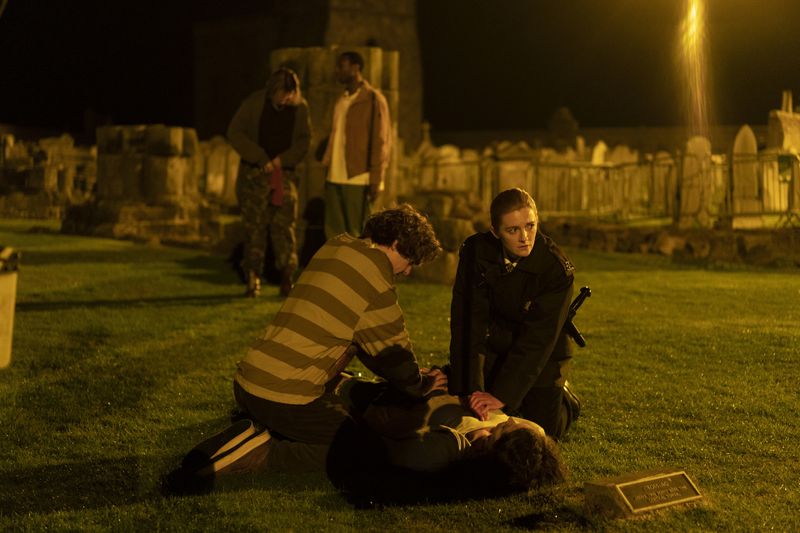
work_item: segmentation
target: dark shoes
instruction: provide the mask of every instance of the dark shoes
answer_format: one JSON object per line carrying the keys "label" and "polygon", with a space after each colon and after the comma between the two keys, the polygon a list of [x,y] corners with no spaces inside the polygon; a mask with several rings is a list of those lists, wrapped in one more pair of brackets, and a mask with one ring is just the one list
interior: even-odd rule
{"label": "dark shoes", "polygon": [[582,402],[578,396],[574,391],[569,381],[565,381],[563,388],[564,390],[564,398],[567,405],[571,420],[574,421],[578,419],[581,411]]}
{"label": "dark shoes", "polygon": [[265,429],[258,432],[251,420],[239,420],[229,427],[200,443],[183,458],[181,466],[165,476],[162,481],[162,493],[167,496],[209,493],[212,489],[216,475],[223,473],[233,473],[259,471],[265,463],[271,434]]}
{"label": "dark shoes", "polygon": [[582,404],[580,399],[574,391],[570,383],[565,381],[563,388],[561,418],[561,430],[558,437],[559,439],[563,437],[574,422],[579,418],[581,410]]}

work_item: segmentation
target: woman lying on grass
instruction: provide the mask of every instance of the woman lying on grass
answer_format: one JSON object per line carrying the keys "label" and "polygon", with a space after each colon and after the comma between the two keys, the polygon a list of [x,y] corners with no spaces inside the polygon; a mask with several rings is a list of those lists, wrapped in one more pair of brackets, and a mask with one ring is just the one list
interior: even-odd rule
{"label": "woman lying on grass", "polygon": [[556,444],[539,426],[528,420],[508,416],[499,410],[491,412],[486,421],[482,421],[455,396],[442,393],[433,395],[422,402],[414,402],[395,393],[383,382],[369,382],[352,379],[340,386],[340,391],[348,400],[355,416],[353,421],[343,424],[329,451],[327,468],[329,479],[355,504],[394,504],[449,501],[500,496],[534,489],[564,481],[565,471]]}

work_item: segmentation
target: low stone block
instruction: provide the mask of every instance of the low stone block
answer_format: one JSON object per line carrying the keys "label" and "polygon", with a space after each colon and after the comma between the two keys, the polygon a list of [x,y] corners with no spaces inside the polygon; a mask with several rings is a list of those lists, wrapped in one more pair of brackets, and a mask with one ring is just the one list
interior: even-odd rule
{"label": "low stone block", "polygon": [[452,285],[455,279],[459,258],[457,253],[449,252],[444,252],[433,261],[412,270],[412,277],[417,280],[448,285]]}
{"label": "low stone block", "polygon": [[146,125],[128,125],[126,126],[122,126],[121,132],[122,142],[122,151],[129,152],[144,153],[146,146]]}
{"label": "low stone block", "polygon": [[694,259],[705,259],[709,256],[711,248],[710,238],[706,235],[702,234],[696,234],[687,236],[686,245],[686,249]]}
{"label": "low stone block", "polygon": [[122,196],[125,200],[132,201],[139,200],[142,196],[142,187],[144,162],[145,156],[134,153],[126,153],[121,156],[119,170],[120,178],[122,182]]}
{"label": "low stone block", "polygon": [[449,215],[454,218],[471,219],[475,216],[475,210],[470,205],[469,199],[464,195],[456,195],[453,199],[453,206]]}
{"label": "low stone block", "polygon": [[653,246],[654,251],[662,255],[668,256],[672,256],[676,250],[682,250],[686,244],[685,238],[673,235],[666,231],[662,231],[658,235]]}
{"label": "low stone block", "polygon": [[124,191],[121,168],[123,155],[114,153],[99,153],[97,157],[97,174],[96,178],[97,198],[110,200],[122,198],[124,195]]}
{"label": "low stone block", "polygon": [[186,157],[191,157],[199,153],[200,153],[200,142],[196,130],[192,128],[183,128],[183,140],[182,155]]}
{"label": "low stone block", "polygon": [[184,151],[184,128],[176,127],[170,127],[160,124],[147,126],[145,135],[146,153],[150,155],[167,156],[175,156],[182,155]]}
{"label": "low stone block", "polygon": [[58,191],[58,166],[53,164],[47,164],[32,168],[25,178],[25,187],[30,191],[54,193]]}
{"label": "low stone block", "polygon": [[470,236],[476,232],[471,220],[451,218],[438,219],[434,218],[432,221],[436,234],[444,250],[454,252],[458,251],[462,243]]}
{"label": "low stone block", "polygon": [[183,196],[185,175],[187,168],[187,162],[186,158],[173,157],[147,156],[144,161],[144,170],[143,193],[147,202],[158,203],[167,203],[175,201]]}
{"label": "low stone block", "polygon": [[122,126],[101,126],[96,129],[96,137],[98,153],[101,154],[111,154],[120,153],[123,147],[122,140]]}
{"label": "low stone block", "polygon": [[427,215],[433,218],[442,219],[449,217],[453,204],[453,199],[451,196],[443,194],[434,194],[429,196],[424,208]]}

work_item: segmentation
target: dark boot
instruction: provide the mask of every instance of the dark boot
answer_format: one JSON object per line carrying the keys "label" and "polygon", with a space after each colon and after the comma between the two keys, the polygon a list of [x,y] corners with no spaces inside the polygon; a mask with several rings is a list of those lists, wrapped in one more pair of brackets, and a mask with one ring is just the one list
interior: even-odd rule
{"label": "dark boot", "polygon": [[561,435],[563,436],[574,422],[579,418],[581,410],[582,404],[580,399],[572,388],[571,384],[566,380],[563,387],[562,406],[562,430]]}

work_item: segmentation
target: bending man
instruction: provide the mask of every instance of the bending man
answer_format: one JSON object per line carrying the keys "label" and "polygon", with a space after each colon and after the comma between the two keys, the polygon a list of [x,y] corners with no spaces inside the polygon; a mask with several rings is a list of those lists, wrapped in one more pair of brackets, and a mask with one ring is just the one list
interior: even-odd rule
{"label": "bending man", "polygon": [[[285,471],[319,470],[324,469],[326,450],[340,426],[349,416],[343,402],[334,392],[340,373],[356,355],[371,371],[411,397],[421,397],[432,390],[446,387],[446,376],[439,371],[421,373],[414,356],[394,286],[394,277],[399,274],[408,275],[413,266],[433,259],[441,248],[426,218],[406,204],[397,208],[385,210],[370,217],[361,238],[342,234],[328,241],[314,256],[261,339],[254,344],[240,363],[234,379],[234,393],[237,403],[250,419],[239,422],[202,443],[183,459],[183,476],[210,476],[222,472],[262,471],[267,463]],[[258,432],[254,423],[267,428]],[[310,446],[291,446],[299,442]]]}

